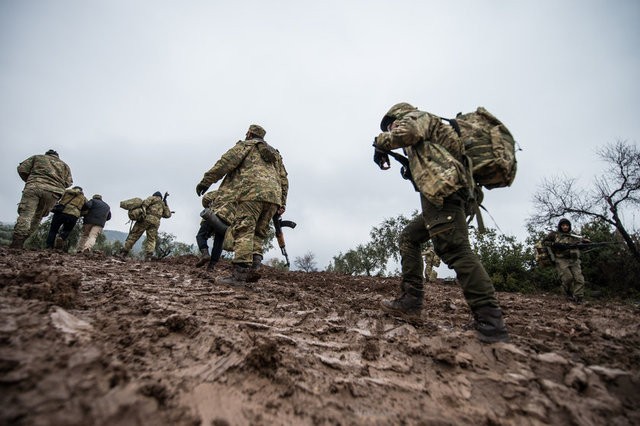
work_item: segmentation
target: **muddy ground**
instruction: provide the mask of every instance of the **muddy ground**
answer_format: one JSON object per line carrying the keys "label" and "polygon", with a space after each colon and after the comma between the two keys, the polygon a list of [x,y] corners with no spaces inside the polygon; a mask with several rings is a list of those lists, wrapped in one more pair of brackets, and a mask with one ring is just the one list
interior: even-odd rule
{"label": "muddy ground", "polygon": [[[47,251],[19,251],[0,248],[0,424],[33,425],[283,425],[295,424],[452,425],[636,425],[640,424],[640,307],[628,301],[590,301],[576,307],[553,295],[499,294],[513,343],[481,344],[466,326],[471,320],[459,287],[442,283],[430,286],[422,323],[410,324],[384,314],[376,307],[381,299],[395,295],[399,279],[339,276],[327,273],[282,272],[265,268],[263,279],[248,289],[213,285],[212,275],[193,267],[196,257],[147,262],[119,259],[98,254],[73,255]],[[228,271],[226,263],[219,273]]]}

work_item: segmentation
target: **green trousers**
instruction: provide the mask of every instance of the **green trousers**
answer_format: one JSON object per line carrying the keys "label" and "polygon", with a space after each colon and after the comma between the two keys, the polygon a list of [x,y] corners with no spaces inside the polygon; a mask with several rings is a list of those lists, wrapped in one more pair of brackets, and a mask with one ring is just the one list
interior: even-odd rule
{"label": "green trousers", "polygon": [[402,281],[404,285],[410,285],[419,289],[424,288],[423,271],[423,259],[421,253],[421,245],[431,238],[436,253],[447,266],[455,271],[462,288],[464,296],[470,308],[474,310],[483,306],[499,307],[491,280],[476,254],[472,250],[469,240],[465,209],[466,197],[464,191],[459,191],[446,198],[442,210],[438,208],[421,195],[422,213],[407,225],[401,233],[399,243],[401,258]]}
{"label": "green trousers", "polygon": [[60,194],[58,194],[31,186],[24,188],[20,202],[18,206],[18,217],[14,229],[14,234],[25,239],[36,231],[43,217],[47,216],[50,211],[60,198]]}
{"label": "green trousers", "polygon": [[127,238],[124,244],[124,250],[130,251],[134,245],[142,235],[142,234],[146,232],[146,239],[143,248],[145,255],[151,256],[155,253],[155,249],[158,233],[159,226],[153,223],[150,223],[146,221],[136,221]]}
{"label": "green trousers", "polygon": [[556,270],[561,280],[562,286],[565,294],[581,297],[584,297],[584,289],[585,283],[581,268],[581,263],[579,259],[569,259],[556,257],[556,263],[555,261]]}
{"label": "green trousers", "polygon": [[235,221],[232,228],[234,243],[234,256],[233,263],[246,266],[251,264],[253,260],[253,254],[263,255],[263,245],[268,234],[269,228],[269,224],[277,210],[278,206],[272,203],[257,201],[245,201],[237,203]]}

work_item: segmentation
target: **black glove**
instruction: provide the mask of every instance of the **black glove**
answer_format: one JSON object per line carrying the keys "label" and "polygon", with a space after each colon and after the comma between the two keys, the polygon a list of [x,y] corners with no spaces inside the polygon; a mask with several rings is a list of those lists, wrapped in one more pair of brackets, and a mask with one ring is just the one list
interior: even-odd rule
{"label": "black glove", "polygon": [[199,196],[201,196],[208,190],[209,186],[201,183],[199,183],[196,187],[196,194]]}
{"label": "black glove", "polygon": [[379,150],[378,148],[374,148],[374,153],[373,160],[376,165],[378,165],[381,170],[386,170],[390,168],[390,162],[388,154],[384,152]]}

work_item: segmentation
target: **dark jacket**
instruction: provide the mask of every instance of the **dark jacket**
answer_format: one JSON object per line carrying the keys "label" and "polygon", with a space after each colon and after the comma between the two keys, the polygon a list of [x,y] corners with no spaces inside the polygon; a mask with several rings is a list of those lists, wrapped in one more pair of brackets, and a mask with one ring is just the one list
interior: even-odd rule
{"label": "dark jacket", "polygon": [[105,223],[111,218],[110,207],[109,205],[100,199],[93,198],[84,205],[84,209],[88,210],[88,213],[84,216],[83,223],[86,224],[91,224],[98,225],[104,227]]}

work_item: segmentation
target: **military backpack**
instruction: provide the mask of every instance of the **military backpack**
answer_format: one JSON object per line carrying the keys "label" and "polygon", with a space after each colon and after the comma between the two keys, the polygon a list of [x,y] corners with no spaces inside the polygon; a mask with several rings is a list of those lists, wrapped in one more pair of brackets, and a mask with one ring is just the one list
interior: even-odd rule
{"label": "military backpack", "polygon": [[143,201],[141,198],[135,197],[130,199],[124,200],[120,202],[120,207],[128,211],[128,216],[130,220],[134,221],[138,221],[143,220],[146,216],[146,212],[143,206]]}
{"label": "military backpack", "polygon": [[515,177],[517,168],[516,154],[516,143],[512,135],[505,125],[497,118],[483,107],[478,107],[475,112],[464,114],[458,114],[455,119],[447,119],[464,143],[465,153],[470,170],[475,183],[488,189],[507,187],[511,185]]}

